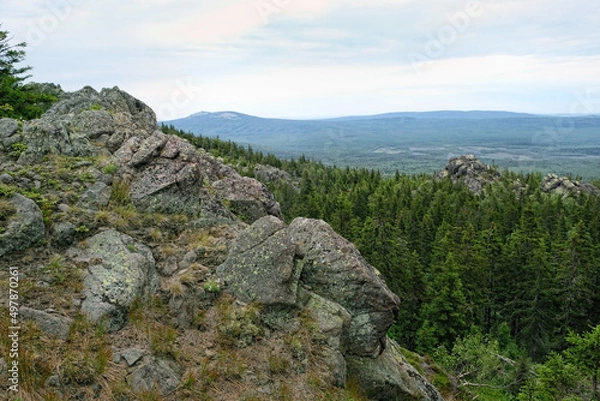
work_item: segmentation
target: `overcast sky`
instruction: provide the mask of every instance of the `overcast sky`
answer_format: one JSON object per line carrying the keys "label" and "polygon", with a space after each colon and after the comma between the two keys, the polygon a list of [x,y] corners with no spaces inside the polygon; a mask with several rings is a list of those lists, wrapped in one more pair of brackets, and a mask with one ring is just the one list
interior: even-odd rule
{"label": "overcast sky", "polygon": [[321,117],[405,111],[444,110],[504,110],[541,113],[600,113],[600,7],[596,0],[228,0],[0,0],[0,20],[3,29],[12,32],[15,42],[28,41],[27,63],[33,67],[33,80],[57,83],[70,92],[88,84],[97,89],[116,85],[152,106],[161,120],[182,117],[196,112],[232,110],[267,117]]}

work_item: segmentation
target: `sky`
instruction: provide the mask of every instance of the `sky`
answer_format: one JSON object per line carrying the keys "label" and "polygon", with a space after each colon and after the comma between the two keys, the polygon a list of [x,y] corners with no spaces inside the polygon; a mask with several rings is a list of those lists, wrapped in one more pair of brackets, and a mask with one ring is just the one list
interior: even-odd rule
{"label": "sky", "polygon": [[0,28],[11,32],[14,42],[28,42],[26,63],[32,67],[33,81],[59,83],[65,91],[73,91],[89,85],[96,89],[117,86],[152,106],[160,120],[179,118],[201,111],[235,111],[265,117],[288,118],[310,118],[373,114],[400,111],[458,110],[499,110],[551,114],[600,114],[600,8],[596,0],[209,0],[2,0],[0,4]]}

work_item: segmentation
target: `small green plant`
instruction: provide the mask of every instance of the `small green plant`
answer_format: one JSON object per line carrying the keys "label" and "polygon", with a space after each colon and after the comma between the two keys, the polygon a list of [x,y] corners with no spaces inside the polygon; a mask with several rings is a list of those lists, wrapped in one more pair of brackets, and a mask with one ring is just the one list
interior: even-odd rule
{"label": "small green plant", "polygon": [[128,244],[126,245],[127,249],[131,252],[135,252],[133,253],[137,252],[137,251],[136,247],[132,244]]}
{"label": "small green plant", "polygon": [[204,290],[209,293],[217,294],[220,293],[221,289],[219,284],[217,282],[213,281],[209,281],[204,284]]}
{"label": "small green plant", "polygon": [[77,177],[78,180],[82,182],[91,182],[91,183],[95,182],[95,177],[89,172],[81,172]]}
{"label": "small green plant", "polygon": [[112,175],[116,173],[118,171],[118,167],[116,164],[112,164],[112,163],[103,168],[102,171],[104,174],[108,174]]}
{"label": "small green plant", "polygon": [[54,281],[60,284],[64,282],[66,278],[62,271],[63,269],[63,263],[64,261],[62,257],[57,255],[52,258],[49,264],[45,266],[42,270],[46,273],[50,274],[54,279]]}
{"label": "small green plant", "polygon": [[81,225],[75,228],[75,232],[79,234],[84,234],[89,232],[90,231],[88,227],[84,225]]}
{"label": "small green plant", "polygon": [[15,193],[17,189],[15,186],[3,184],[0,183],[0,197],[4,197],[8,198],[12,197]]}
{"label": "small green plant", "polygon": [[89,110],[93,111],[97,111],[102,110],[104,109],[102,105],[98,104],[92,104],[89,108]]}
{"label": "small green plant", "polygon": [[21,142],[18,142],[11,145],[12,153],[11,151],[10,155],[16,158],[20,157],[28,148],[26,144]]}

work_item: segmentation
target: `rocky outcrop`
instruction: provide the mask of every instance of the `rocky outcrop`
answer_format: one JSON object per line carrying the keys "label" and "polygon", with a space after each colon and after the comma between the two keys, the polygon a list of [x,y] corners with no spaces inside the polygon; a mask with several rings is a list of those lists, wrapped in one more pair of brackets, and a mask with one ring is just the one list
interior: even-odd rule
{"label": "rocky outcrop", "polygon": [[149,248],[130,237],[115,230],[109,230],[94,236],[87,241],[87,247],[82,250],[75,250],[75,260],[88,265],[84,275],[84,300],[81,308],[93,323],[104,322],[108,330],[112,332],[121,329],[126,322],[128,309],[136,299],[154,293],[157,287],[157,277],[155,273],[155,260]]}
{"label": "rocky outcrop", "polygon": [[497,170],[490,166],[486,165],[480,161],[473,155],[468,155],[464,156],[456,157],[451,158],[445,168],[436,174],[436,180],[440,180],[449,176],[453,182],[461,181],[475,194],[481,193],[482,189],[485,185],[496,181],[500,178],[500,174]]}
{"label": "rocky outcrop", "polygon": [[330,370],[330,382],[343,387],[349,374],[360,375],[360,365],[370,369],[368,378],[362,384],[370,392],[377,395],[372,399],[405,399],[442,400],[438,392],[403,360],[400,353],[386,347],[386,333],[395,318],[399,308],[399,299],[387,287],[376,270],[366,262],[354,245],[334,232],[328,224],[319,220],[300,218],[294,220],[289,227],[274,217],[265,217],[258,220],[236,239],[225,262],[216,271],[228,290],[245,303],[255,302],[266,307],[293,306],[304,311],[312,320],[325,340],[324,357]]}
{"label": "rocky outcrop", "polygon": [[[51,396],[73,399],[119,398],[132,399],[145,396],[181,399],[191,394],[221,399],[277,398],[289,388],[299,389],[298,399],[317,399],[327,392],[338,395],[350,376],[360,377],[363,365],[368,373],[360,383],[374,399],[385,393],[388,399],[439,400],[427,389],[385,338],[400,306],[398,299],[387,287],[375,268],[369,265],[351,243],[337,234],[323,221],[299,218],[286,226],[275,198],[260,181],[242,176],[231,167],[183,139],[160,132],[152,109],[115,87],[98,92],[88,86],[75,93],[57,93],[60,99],[42,118],[28,122],[0,119],[0,183],[4,184],[0,207],[0,258],[20,250],[13,263],[29,292],[20,317],[37,323],[41,343],[30,345],[38,350],[49,335],[68,354],[65,360],[50,361],[47,380],[32,384]],[[261,166],[254,173],[266,181],[288,181],[290,177],[277,169]],[[37,203],[16,193],[19,189],[35,192]],[[75,332],[90,334],[90,341],[71,341]]]}
{"label": "rocky outcrop", "polygon": [[591,184],[582,182],[565,177],[560,177],[555,174],[549,174],[544,177],[541,186],[543,192],[557,194],[565,196],[569,194],[577,194],[584,193],[596,196],[600,196],[600,189]]}
{"label": "rocky outcrop", "polygon": [[4,232],[0,233],[0,258],[8,254],[15,251],[22,251],[34,245],[44,237],[45,233],[45,227],[41,210],[34,201],[19,194],[15,194],[6,201],[14,208],[14,213],[9,216]]}

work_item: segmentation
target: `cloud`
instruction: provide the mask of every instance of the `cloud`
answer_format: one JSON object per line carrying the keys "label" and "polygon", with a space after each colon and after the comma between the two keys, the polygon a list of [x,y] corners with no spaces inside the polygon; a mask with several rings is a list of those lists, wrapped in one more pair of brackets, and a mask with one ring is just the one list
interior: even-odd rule
{"label": "cloud", "polygon": [[[425,108],[495,108],[559,111],[576,90],[598,87],[600,44],[600,9],[593,0],[434,0],[426,2],[411,0],[194,0],[106,0],[100,3],[89,0],[3,0],[0,7],[5,29],[10,30],[18,41],[26,40],[36,28],[41,40],[29,49],[27,62],[34,67],[35,79],[61,83],[66,89],[73,90],[87,84],[97,87],[118,85],[156,107],[181,116],[201,110],[237,109],[261,115],[329,115]],[[181,82],[192,82],[197,91],[185,101],[172,101],[181,90]],[[53,18],[59,22],[50,28],[43,25]],[[468,14],[474,3],[480,12]]]}

